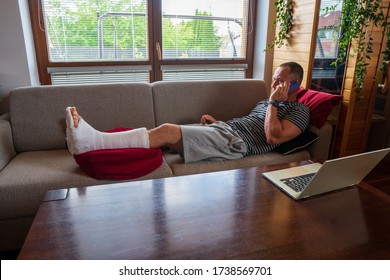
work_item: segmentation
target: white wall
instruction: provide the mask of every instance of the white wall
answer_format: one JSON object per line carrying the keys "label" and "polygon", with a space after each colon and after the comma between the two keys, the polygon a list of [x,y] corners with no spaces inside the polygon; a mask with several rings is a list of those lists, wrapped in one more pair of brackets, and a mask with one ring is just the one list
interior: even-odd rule
{"label": "white wall", "polygon": [[[38,85],[38,75],[34,49],[34,45],[32,39],[31,28],[27,0],[1,0],[0,3],[0,83],[0,100],[4,100],[8,95],[9,91],[16,87],[34,85]],[[4,104],[0,108],[0,115],[2,110],[6,110]]]}
{"label": "white wall", "polygon": [[275,6],[272,1],[258,1],[256,15],[257,13],[256,28],[254,54],[254,58],[253,77],[257,79],[261,79],[265,81],[269,89],[270,89],[272,81],[273,69],[273,50],[265,52],[266,47],[272,42],[275,36],[275,31],[272,27],[272,23],[276,17],[276,11]]}

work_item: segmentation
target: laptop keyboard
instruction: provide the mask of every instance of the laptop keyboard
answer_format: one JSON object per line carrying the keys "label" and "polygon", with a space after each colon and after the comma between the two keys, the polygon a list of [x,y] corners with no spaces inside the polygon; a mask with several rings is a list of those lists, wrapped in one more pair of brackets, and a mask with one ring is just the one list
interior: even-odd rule
{"label": "laptop keyboard", "polygon": [[311,173],[309,174],[301,175],[299,176],[281,179],[279,180],[281,181],[288,186],[297,192],[300,192],[304,190],[304,189],[314,176],[317,173]]}

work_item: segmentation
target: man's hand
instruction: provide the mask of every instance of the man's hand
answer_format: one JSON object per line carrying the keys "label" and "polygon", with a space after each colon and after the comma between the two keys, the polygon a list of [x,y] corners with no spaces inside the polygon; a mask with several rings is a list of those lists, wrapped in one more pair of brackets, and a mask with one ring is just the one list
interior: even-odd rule
{"label": "man's hand", "polygon": [[210,124],[216,122],[217,120],[213,117],[207,114],[201,116],[201,121],[202,125]]}
{"label": "man's hand", "polygon": [[289,87],[290,82],[286,81],[281,84],[278,85],[273,89],[269,98],[269,100],[276,100],[280,102],[287,100],[288,97]]}

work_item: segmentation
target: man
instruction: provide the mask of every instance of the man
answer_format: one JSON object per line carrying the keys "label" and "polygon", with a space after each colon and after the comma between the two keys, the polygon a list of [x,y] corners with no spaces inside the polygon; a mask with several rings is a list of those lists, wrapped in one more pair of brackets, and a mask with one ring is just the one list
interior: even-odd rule
{"label": "man", "polygon": [[[296,101],[296,95],[303,78],[303,70],[301,66],[293,61],[279,65],[274,74],[271,94],[268,100],[260,101],[248,116],[233,119],[226,122],[218,121],[210,115],[201,115],[201,122],[204,126],[165,124],[153,129],[140,128],[128,131],[115,133],[106,133],[98,131],[93,128],[81,118],[74,107],[67,107],[67,140],[69,149],[72,154],[79,154],[93,150],[102,149],[131,148],[156,148],[164,146],[172,147],[182,152],[185,162],[192,162],[202,160],[215,160],[236,159],[244,156],[269,152],[278,145],[296,137],[308,127],[310,117],[308,108]],[[290,84],[296,84],[296,88],[290,88]]]}

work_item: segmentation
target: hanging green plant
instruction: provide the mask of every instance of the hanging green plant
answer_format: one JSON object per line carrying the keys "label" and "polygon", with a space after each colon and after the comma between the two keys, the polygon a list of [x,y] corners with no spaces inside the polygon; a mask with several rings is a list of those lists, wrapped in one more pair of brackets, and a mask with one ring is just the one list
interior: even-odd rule
{"label": "hanging green plant", "polygon": [[[344,62],[348,55],[352,57],[357,55],[357,61],[355,75],[355,89],[359,92],[363,89],[364,81],[367,70],[367,59],[370,59],[370,55],[373,51],[373,40],[372,35],[374,27],[382,27],[389,41],[390,37],[389,24],[389,17],[384,15],[381,0],[339,0],[338,4],[324,8],[325,12],[329,12],[334,11],[338,5],[342,4],[341,19],[334,24],[339,24],[342,31],[341,36],[337,33],[335,37],[339,45],[339,55],[334,63],[335,67],[339,62]],[[276,19],[273,23],[273,29],[278,25],[279,30],[273,42],[267,46],[267,50],[285,45],[285,41],[290,37],[290,32],[294,24],[293,17],[295,1],[291,0],[278,0],[274,2],[276,9]],[[356,42],[355,47],[351,53],[350,49],[351,42]],[[389,49],[383,59],[386,60],[390,59]],[[330,26],[327,28],[334,28],[336,33],[340,29],[335,26]]]}
{"label": "hanging green plant", "polygon": [[285,40],[290,37],[290,32],[294,24],[293,20],[294,6],[294,0],[278,0],[273,3],[276,7],[276,18],[273,22],[273,27],[275,30],[278,25],[279,31],[276,35],[275,33],[275,38],[273,42],[267,46],[266,50],[273,49],[275,46],[280,47],[285,45]]}
{"label": "hanging green plant", "polygon": [[[381,82],[385,76],[383,75],[387,75],[389,71],[388,67],[389,67],[388,63],[390,63],[390,22],[390,18],[386,16],[386,19],[383,24],[384,32],[385,32],[386,44],[385,48],[383,52],[383,58],[378,71],[376,78],[377,82]],[[387,90],[383,89],[382,88],[382,92],[387,92],[388,89],[387,87]],[[388,84],[390,81],[387,81],[387,86],[390,84]]]}
{"label": "hanging green plant", "polygon": [[[339,55],[334,63],[336,65],[341,62],[345,61],[348,55],[352,57],[357,56],[355,75],[355,87],[357,92],[361,92],[363,88],[365,76],[366,76],[368,63],[366,61],[371,59],[369,54],[373,53],[373,48],[374,40],[372,37],[374,27],[383,27],[383,32],[386,32],[388,24],[387,25],[388,18],[384,15],[381,0],[340,0],[342,3],[341,17],[339,26],[342,31],[341,35],[336,38],[339,45]],[[324,8],[326,12],[334,11],[338,4],[333,6]],[[351,52],[350,43],[354,42],[355,48]]]}

